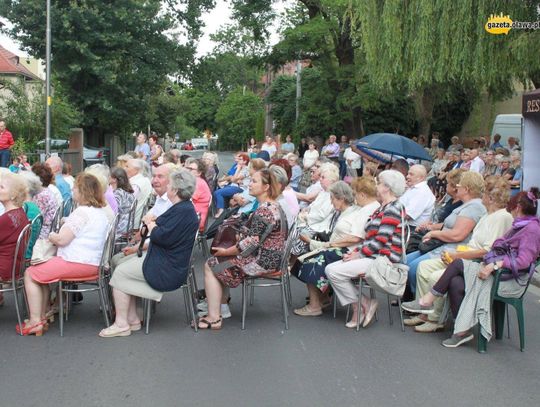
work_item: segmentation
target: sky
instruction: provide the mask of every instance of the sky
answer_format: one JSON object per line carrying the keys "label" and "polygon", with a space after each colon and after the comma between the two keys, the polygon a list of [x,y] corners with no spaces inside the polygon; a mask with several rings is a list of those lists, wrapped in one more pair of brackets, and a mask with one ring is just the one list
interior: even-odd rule
{"label": "sky", "polygon": [[[231,11],[229,7],[229,2],[222,0],[216,0],[216,6],[210,13],[206,13],[203,16],[203,20],[205,24],[204,34],[198,45],[197,54],[199,57],[207,54],[212,51],[214,45],[208,36],[218,31],[221,26],[230,22],[231,15]],[[20,56],[26,56],[26,54],[20,50],[19,45],[8,37],[3,34],[0,34],[0,45],[1,45],[10,51]],[[291,4],[292,0],[281,0],[275,2],[274,7],[278,13],[284,10],[287,4]],[[276,27],[271,28],[272,35],[270,41],[272,45],[278,42],[279,39],[276,33]],[[6,19],[0,18],[0,23],[8,23]]]}

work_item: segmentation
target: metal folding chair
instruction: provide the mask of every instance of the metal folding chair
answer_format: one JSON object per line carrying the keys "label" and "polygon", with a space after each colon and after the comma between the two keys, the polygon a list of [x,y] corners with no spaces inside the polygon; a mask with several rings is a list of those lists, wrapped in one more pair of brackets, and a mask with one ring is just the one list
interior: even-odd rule
{"label": "metal folding chair", "polygon": [[[197,296],[194,261],[194,254],[199,232],[197,231],[194,241],[193,249],[192,250],[187,278],[185,283],[180,288],[183,292],[186,317],[187,323],[193,325],[195,332],[198,332],[198,322],[196,312]],[[143,310],[145,329],[145,334],[149,334],[149,330],[152,311],[155,310],[156,301],[144,298],[143,299]]]}
{"label": "metal folding chair", "polygon": [[[70,305],[70,294],[87,292],[98,291],[100,303],[100,307],[103,315],[106,328],[110,325],[110,319],[112,315],[112,308],[110,298],[108,285],[109,277],[109,265],[114,249],[115,233],[118,220],[118,214],[109,225],[107,231],[107,236],[101,258],[98,268],[98,272],[95,279],[89,280],[60,280],[58,284],[60,331],[60,336],[63,336],[64,330],[64,317],[67,322],[68,318]],[[68,295],[67,302],[68,308],[66,313],[64,310],[64,293]]]}
{"label": "metal folding chair", "polygon": [[135,198],[130,207],[128,215],[128,222],[125,231],[121,231],[120,236],[116,236],[115,247],[115,253],[119,252],[122,249],[127,245],[133,236],[135,232],[135,220],[137,205],[137,201]]}
{"label": "metal folding chair", "polygon": [[[292,231],[290,231],[284,247],[284,252],[281,260],[280,269],[276,272],[260,276],[247,276],[242,282],[242,324],[241,329],[244,330],[248,303],[248,297],[250,297],[250,304],[252,304],[255,287],[280,287],[280,296],[283,312],[284,321],[286,330],[289,330],[288,319],[288,308],[292,300],[290,292],[289,258],[295,237],[296,239],[295,226]],[[249,296],[249,289],[251,289],[251,296]]]}
{"label": "metal folding chair", "polygon": [[[24,273],[26,265],[25,256],[31,232],[31,224],[27,224],[20,233],[17,240],[13,257],[13,263],[11,276],[11,280],[0,281],[0,293],[11,292],[14,294],[14,299],[17,318],[19,326],[22,326],[23,320],[21,310],[20,293],[22,292],[26,303],[26,294],[24,291]],[[20,335],[23,335],[21,330]]]}

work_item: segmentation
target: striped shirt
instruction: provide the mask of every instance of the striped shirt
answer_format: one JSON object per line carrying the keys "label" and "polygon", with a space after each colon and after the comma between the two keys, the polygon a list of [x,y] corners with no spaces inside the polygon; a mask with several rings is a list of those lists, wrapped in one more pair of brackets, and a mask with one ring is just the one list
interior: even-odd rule
{"label": "striped shirt", "polygon": [[387,256],[392,263],[397,263],[401,261],[402,253],[402,226],[401,222],[402,216],[401,211],[403,211],[403,218],[405,218],[405,211],[403,206],[397,199],[378,209],[373,214],[365,229],[366,233],[365,240],[360,249],[363,256],[368,257],[373,257],[377,255],[382,255]]}

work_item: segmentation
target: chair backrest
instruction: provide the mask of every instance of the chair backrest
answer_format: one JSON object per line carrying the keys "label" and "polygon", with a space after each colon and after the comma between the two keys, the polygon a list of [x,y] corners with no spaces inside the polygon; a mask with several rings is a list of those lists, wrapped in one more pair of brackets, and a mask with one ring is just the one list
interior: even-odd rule
{"label": "chair backrest", "polygon": [[107,228],[107,235],[104,245],[103,250],[100,261],[99,268],[100,278],[108,267],[113,254],[114,254],[114,250],[116,234],[116,230],[119,218],[117,213],[110,223]]}
{"label": "chair backrest", "polygon": [[130,207],[128,214],[128,221],[126,227],[125,233],[130,237],[129,234],[133,231],[135,227],[134,222],[135,224],[135,220],[137,205],[137,199],[134,199]]}
{"label": "chair backrest", "polygon": [[50,231],[53,232],[57,233],[60,229],[60,222],[63,216],[63,205],[60,205],[57,209],[51,223],[51,227]]}
{"label": "chair backrest", "polygon": [[282,274],[288,272],[289,259],[295,240],[298,238],[299,232],[295,221],[289,229],[288,235],[287,239],[285,243],[283,254],[281,261],[280,270]]}
{"label": "chair backrest", "polygon": [[71,197],[63,201],[62,210],[62,212],[63,216],[67,217],[68,216],[73,212],[74,207],[74,203],[72,198]]}
{"label": "chair backrest", "polygon": [[406,249],[408,245],[410,239],[411,233],[411,228],[409,222],[408,222],[404,212],[405,208],[403,206],[400,212],[401,214],[401,221],[402,229],[401,227],[402,235],[401,237],[402,241],[402,257],[401,261],[402,265],[407,263],[407,258]]}
{"label": "chair backrest", "polygon": [[42,214],[38,214],[31,222],[31,228],[32,232],[34,232],[39,236],[40,232],[41,234],[41,229],[43,225],[43,216]]}
{"label": "chair backrest", "polygon": [[12,270],[11,277],[13,282],[20,278],[23,274],[25,266],[25,255],[28,245],[30,239],[31,231],[31,224],[27,224],[19,234],[15,248],[13,260]]}

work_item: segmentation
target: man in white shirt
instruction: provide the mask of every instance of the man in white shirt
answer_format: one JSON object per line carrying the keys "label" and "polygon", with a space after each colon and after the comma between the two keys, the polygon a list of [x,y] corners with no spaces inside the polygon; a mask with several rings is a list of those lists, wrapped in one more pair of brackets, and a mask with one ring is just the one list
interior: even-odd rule
{"label": "man in white shirt", "polygon": [[[167,196],[167,189],[169,182],[169,176],[174,166],[173,164],[164,164],[153,169],[153,174],[152,183],[153,191],[156,196],[156,201],[154,205],[143,218],[142,221],[146,223],[156,219],[168,210],[173,205]],[[138,242],[135,244],[127,246],[119,253],[112,257],[111,264],[113,269],[123,262],[136,255],[137,249],[139,245]],[[148,242],[146,242],[144,249],[145,251],[148,246]],[[138,235],[136,240],[141,239]]]}
{"label": "man in white shirt", "polygon": [[144,208],[152,191],[152,186],[149,179],[142,175],[143,166],[144,164],[142,160],[138,159],[131,159],[127,161],[125,170],[129,178],[130,183],[134,190],[134,194],[137,200],[137,207],[135,217],[135,225],[139,225]]}
{"label": "man in white shirt", "polygon": [[485,168],[485,164],[483,160],[479,157],[478,151],[477,149],[473,149],[469,151],[472,158],[470,167],[470,171],[475,172],[482,174],[483,174]]}
{"label": "man in white shirt", "polygon": [[435,197],[426,182],[427,173],[426,168],[422,165],[414,165],[410,167],[406,177],[408,187],[405,193],[401,196],[399,200],[405,207],[406,212],[410,225],[415,227],[430,220],[431,215],[435,202]]}

